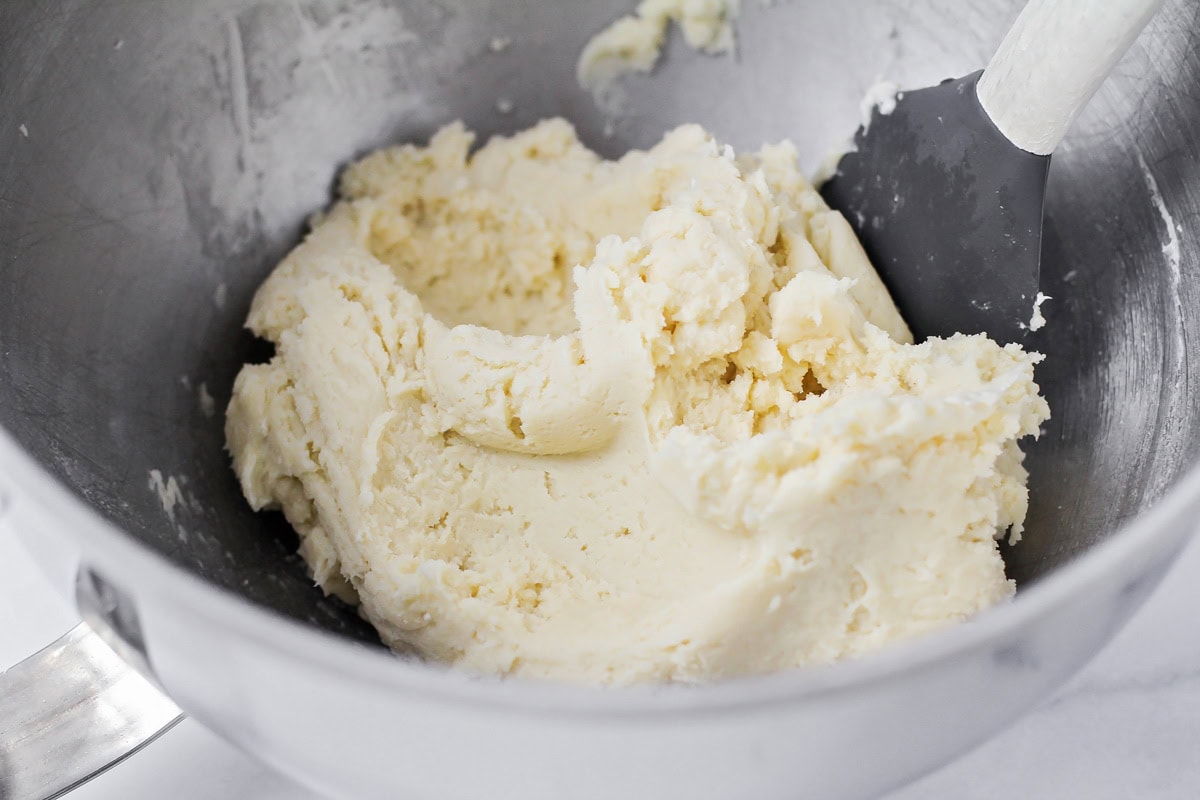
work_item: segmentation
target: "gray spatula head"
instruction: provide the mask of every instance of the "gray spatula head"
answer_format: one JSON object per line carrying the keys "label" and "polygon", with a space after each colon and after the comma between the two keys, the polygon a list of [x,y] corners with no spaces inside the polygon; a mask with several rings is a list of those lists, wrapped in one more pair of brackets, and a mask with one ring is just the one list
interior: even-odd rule
{"label": "gray spatula head", "polygon": [[893,111],[884,115],[876,106],[868,125],[856,132],[855,149],[840,160],[835,174],[820,188],[823,195],[852,225],[917,339],[963,333],[985,333],[1003,343],[1022,341],[1029,329],[1038,289],[1043,202],[1050,157],[1022,151],[1000,132],[980,104],[975,91],[980,72],[967,77],[899,95]]}

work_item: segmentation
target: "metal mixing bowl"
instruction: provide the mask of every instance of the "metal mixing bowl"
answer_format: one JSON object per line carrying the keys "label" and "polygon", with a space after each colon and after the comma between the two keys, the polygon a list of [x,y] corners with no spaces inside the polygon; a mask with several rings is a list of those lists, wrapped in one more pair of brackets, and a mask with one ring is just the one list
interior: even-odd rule
{"label": "metal mixing bowl", "polygon": [[1029,453],[1032,499],[1026,538],[1004,556],[1021,589],[1015,602],[957,628],[851,664],[702,687],[603,691],[473,679],[388,656],[353,611],[313,589],[281,518],[250,513],[223,451],[222,411],[239,365],[264,353],[241,328],[255,286],[300,236],[307,215],[327,204],[338,167],[379,144],[423,140],[439,125],[459,117],[482,135],[521,129],[546,116],[566,115],[587,143],[608,156],[651,143],[674,124],[698,121],[738,148],[790,136],[812,165],[857,125],[859,97],[881,75],[913,87],[980,68],[1019,9],[1017,2],[748,2],[739,25],[738,58],[699,58],[674,41],[658,75],[628,83],[628,113],[609,121],[575,82],[573,64],[586,39],[631,5],[629,1],[214,0],[206,3],[29,0],[0,6],[0,425],[0,506],[65,589],[80,565],[88,579],[79,601],[185,709],[225,736],[297,777],[343,796],[471,797],[506,786],[528,797],[791,797],[860,797],[910,779],[981,740],[1049,692],[1107,639],[1155,583],[1196,521],[1200,490],[1200,5],[1170,1],[1087,109],[1054,159],[1047,211],[1043,282],[1049,323],[1030,343],[1048,356],[1038,375],[1055,415]]}

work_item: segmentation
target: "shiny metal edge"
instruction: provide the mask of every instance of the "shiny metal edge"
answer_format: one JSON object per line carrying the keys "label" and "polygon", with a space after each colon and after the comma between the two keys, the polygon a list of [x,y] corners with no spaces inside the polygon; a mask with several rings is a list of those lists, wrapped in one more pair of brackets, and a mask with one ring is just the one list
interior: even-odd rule
{"label": "shiny metal edge", "polygon": [[138,751],[183,719],[180,709],[122,659],[85,623],[81,623],[50,645],[0,674],[0,800],[43,800],[60,797]]}

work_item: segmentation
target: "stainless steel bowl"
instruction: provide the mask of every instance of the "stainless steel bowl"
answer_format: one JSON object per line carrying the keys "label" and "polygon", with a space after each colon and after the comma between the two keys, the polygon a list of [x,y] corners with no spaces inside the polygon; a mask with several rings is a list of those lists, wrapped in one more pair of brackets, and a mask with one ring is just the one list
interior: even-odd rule
{"label": "stainless steel bowl", "polygon": [[[203,3],[31,2],[0,5],[0,425],[0,505],[66,591],[82,568],[81,608],[187,711],[232,741],[303,780],[342,796],[474,797],[484,792],[539,797],[863,797],[911,779],[980,741],[1049,692],[1107,640],[1155,583],[1197,520],[1200,486],[1200,8],[1188,0],[1170,1],[1083,115],[1053,161],[1042,279],[1049,324],[1032,341],[1048,358],[1038,373],[1055,415],[1030,453],[1032,503],[1026,539],[1004,555],[1021,588],[1016,601],[958,628],[849,664],[702,687],[604,691],[468,678],[386,654],[355,613],[312,588],[282,520],[250,513],[227,466],[220,414],[240,363],[263,354],[241,327],[253,290],[302,232],[306,215],[327,203],[338,167],[376,145],[424,138],[441,123],[460,117],[483,135],[520,129],[545,116],[565,115],[602,154],[650,144],[677,122],[700,122],[737,147],[790,136],[813,165],[857,124],[859,97],[881,75],[913,87],[979,68],[1017,12],[1017,2],[746,2],[736,59],[698,58],[674,42],[658,75],[628,84],[629,111],[612,125],[574,81],[573,62],[587,38],[628,7],[630,2],[225,0]],[[489,43],[499,35],[513,41],[498,53]]]}

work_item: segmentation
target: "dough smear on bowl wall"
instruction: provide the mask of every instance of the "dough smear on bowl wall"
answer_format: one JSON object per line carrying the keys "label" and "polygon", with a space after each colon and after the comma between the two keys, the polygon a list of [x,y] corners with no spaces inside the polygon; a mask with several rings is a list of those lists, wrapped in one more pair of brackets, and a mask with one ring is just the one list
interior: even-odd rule
{"label": "dough smear on bowl wall", "polygon": [[915,344],[842,216],[828,209],[800,172],[790,143],[738,155],[695,126],[679,127],[654,147],[607,162],[583,147],[566,121],[550,120],[469,154],[473,137],[459,124],[444,127],[425,148],[408,145],[374,153],[344,172],[338,202],[258,290],[247,325],[277,347],[272,360],[242,369],[228,410],[227,439],[245,495],[255,508],[281,508],[301,536],[301,552],[321,587],[357,603],[387,643],[474,671],[584,682],[699,681],[836,660],[956,621],[1011,596],[996,537],[1019,537],[1028,502],[1019,439],[1036,434],[1049,412],[1032,375],[1039,356],[974,335]]}

